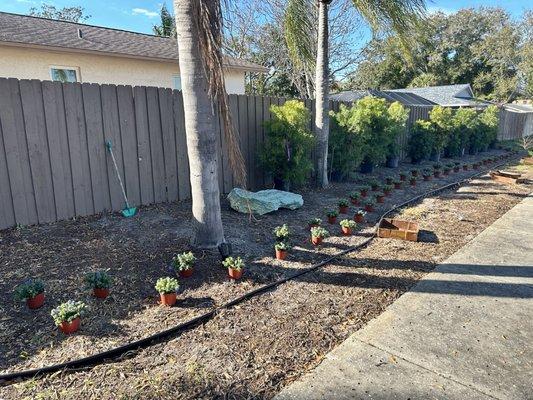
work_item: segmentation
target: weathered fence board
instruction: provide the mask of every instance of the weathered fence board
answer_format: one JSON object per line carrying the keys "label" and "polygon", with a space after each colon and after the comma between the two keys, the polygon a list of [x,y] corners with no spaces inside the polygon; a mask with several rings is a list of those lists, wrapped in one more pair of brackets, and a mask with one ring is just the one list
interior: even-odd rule
{"label": "weathered fence board", "polygon": [[[191,194],[182,92],[159,88],[33,81],[0,78],[0,229],[20,224],[24,225],[59,220],[106,211],[118,211],[125,205],[112,162],[104,144],[108,139],[112,142],[119,172],[132,205],[146,205],[161,202],[189,199]],[[272,186],[271,179],[259,164],[259,153],[265,142],[264,122],[272,117],[270,106],[283,104],[289,99],[257,96],[229,95],[229,103],[234,125],[240,135],[240,144],[248,175],[248,189],[257,190]],[[220,193],[229,193],[234,184],[230,166],[228,148],[221,119],[217,116],[218,178]],[[430,107],[414,107],[410,110],[408,127],[418,119],[427,119]],[[312,117],[309,127],[312,131],[316,105],[313,100],[304,100]],[[399,139],[402,149],[407,143],[409,133],[409,128]],[[527,122],[520,120],[511,124],[509,131],[519,128]],[[330,109],[339,110],[340,102],[330,102]]]}

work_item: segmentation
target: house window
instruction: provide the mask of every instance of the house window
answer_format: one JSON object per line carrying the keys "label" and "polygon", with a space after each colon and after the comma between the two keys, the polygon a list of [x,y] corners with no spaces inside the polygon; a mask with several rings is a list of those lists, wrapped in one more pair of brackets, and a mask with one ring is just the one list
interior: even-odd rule
{"label": "house window", "polygon": [[79,73],[78,68],[74,67],[62,67],[56,66],[58,67],[51,67],[50,72],[52,81],[57,81],[65,83],[68,82],[79,82]]}
{"label": "house window", "polygon": [[182,90],[181,81],[181,79],[180,75],[174,75],[172,78],[172,88],[176,90]]}

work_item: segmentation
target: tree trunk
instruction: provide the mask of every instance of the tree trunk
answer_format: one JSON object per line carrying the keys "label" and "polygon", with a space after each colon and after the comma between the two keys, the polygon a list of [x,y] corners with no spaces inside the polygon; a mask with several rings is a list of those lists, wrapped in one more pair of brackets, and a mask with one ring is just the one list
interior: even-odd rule
{"label": "tree trunk", "polygon": [[329,76],[328,72],[329,68],[328,49],[328,6],[331,0],[319,0],[318,5],[318,39],[315,82],[316,102],[316,111],[315,124],[317,143],[316,147],[317,153],[317,163],[316,167],[317,175],[317,185],[322,188],[328,186],[327,162],[328,152],[329,122]]}
{"label": "tree trunk", "polygon": [[208,93],[208,85],[203,61],[199,47],[199,21],[196,20],[198,1],[188,1],[177,0],[174,2],[179,56],[179,64],[182,87],[188,158],[189,158],[193,221],[193,235],[191,239],[192,245],[202,248],[213,248],[224,242],[224,235],[221,217],[220,198],[218,182],[218,171],[216,130],[218,126],[218,118],[215,113],[216,107]]}

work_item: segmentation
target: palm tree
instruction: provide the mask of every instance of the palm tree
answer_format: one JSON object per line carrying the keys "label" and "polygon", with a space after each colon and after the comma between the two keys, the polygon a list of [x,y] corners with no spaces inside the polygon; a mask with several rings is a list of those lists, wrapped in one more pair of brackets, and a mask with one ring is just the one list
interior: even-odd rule
{"label": "palm tree", "polygon": [[222,34],[221,29],[221,9],[219,0],[175,0],[174,5],[179,56],[179,64],[182,86],[187,144],[190,172],[194,233],[191,241],[193,245],[202,248],[213,248],[224,242],[224,233],[221,219],[220,196],[218,182],[218,151],[217,146],[218,114],[221,118],[230,154],[230,162],[236,182],[242,185],[246,183],[246,172],[237,134],[233,127],[228,105],[224,82],[221,49]]}
{"label": "palm tree", "polygon": [[[325,188],[328,184],[327,164],[328,152],[329,124],[329,80],[328,9],[332,0],[288,0],[285,16],[285,29],[287,45],[289,49],[289,54],[297,66],[316,62],[315,89],[316,108],[315,117],[315,131],[317,142],[317,160],[316,169],[318,186]],[[425,0],[350,0],[361,16],[365,19],[374,32],[392,32],[397,33],[405,48],[409,48],[409,39],[408,34],[416,28],[425,12]],[[313,37],[317,37],[316,48],[312,42]],[[318,18],[318,28],[315,22]]]}

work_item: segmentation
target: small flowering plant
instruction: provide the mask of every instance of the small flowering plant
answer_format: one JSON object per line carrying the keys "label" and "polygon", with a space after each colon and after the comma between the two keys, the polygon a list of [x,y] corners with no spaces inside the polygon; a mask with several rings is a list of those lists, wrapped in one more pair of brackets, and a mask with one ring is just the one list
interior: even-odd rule
{"label": "small flowering plant", "polygon": [[273,231],[276,241],[285,241],[289,239],[291,233],[289,228],[287,224],[283,224],[282,226],[277,226]]}
{"label": "small flowering plant", "polygon": [[338,206],[341,208],[348,207],[349,205],[349,201],[345,199],[340,199],[338,202]]}
{"label": "small flowering plant", "polygon": [[366,212],[365,211],[360,209],[361,210],[358,210],[354,213],[357,215],[365,216],[366,214]]}
{"label": "small flowering plant", "polygon": [[393,187],[391,184],[388,184],[383,186],[383,192],[386,193],[390,193],[392,191]]}
{"label": "small flowering plant", "polygon": [[87,308],[84,302],[78,301],[69,300],[55,308],[51,311],[51,315],[53,319],[56,326],[60,326],[63,322],[70,323],[74,320],[82,316]]}
{"label": "small flowering plant", "polygon": [[275,250],[283,251],[287,251],[291,249],[291,245],[287,242],[283,241],[281,242],[276,242],[274,246]]}
{"label": "small flowering plant", "polygon": [[167,294],[176,293],[179,287],[179,283],[177,279],[175,278],[169,277],[165,277],[163,278],[159,278],[156,283],[155,288],[158,293],[163,294]]}
{"label": "small flowering plant", "polygon": [[334,210],[328,210],[326,214],[328,218],[336,218],[338,215],[338,211]]}
{"label": "small flowering plant", "polygon": [[308,223],[309,226],[320,226],[322,224],[322,220],[319,218],[313,218],[309,220]]}
{"label": "small flowering plant", "polygon": [[431,170],[427,169],[424,169],[422,173],[423,177],[430,177],[432,174]]}
{"label": "small flowering plant", "polygon": [[325,229],[321,227],[315,227],[311,229],[311,236],[317,238],[324,238],[329,236],[329,232]]}
{"label": "small flowering plant", "polygon": [[370,191],[370,186],[366,185],[361,185],[359,188],[360,193],[364,193],[368,192],[369,189]]}
{"label": "small flowering plant", "polygon": [[36,296],[44,292],[44,284],[42,280],[38,279],[28,279],[16,287],[14,293],[15,299],[20,300],[18,301],[23,301],[34,298]]}
{"label": "small flowering plant", "polygon": [[346,219],[343,220],[339,222],[340,226],[344,228],[353,229],[356,227],[356,222],[352,220]]}
{"label": "small flowering plant", "polygon": [[196,258],[193,253],[189,251],[190,252],[184,252],[177,255],[172,259],[174,269],[177,271],[183,271],[187,270],[192,269],[195,263],[196,259]]}
{"label": "small flowering plant", "polygon": [[437,163],[433,164],[434,171],[435,170],[441,170],[442,168],[442,164],[440,163]]}
{"label": "small flowering plant", "polygon": [[222,262],[223,266],[230,269],[239,271],[243,269],[245,265],[243,261],[240,257],[236,257],[236,258],[229,256],[231,257],[228,257]]}
{"label": "small flowering plant", "polygon": [[112,283],[112,279],[106,271],[102,270],[101,271],[91,272],[85,274],[84,279],[86,286],[90,289],[109,289]]}
{"label": "small flowering plant", "polygon": [[373,199],[368,199],[365,203],[366,206],[374,206],[375,202]]}
{"label": "small flowering plant", "polygon": [[354,200],[358,200],[360,197],[360,193],[358,191],[354,191],[349,194],[350,199]]}

